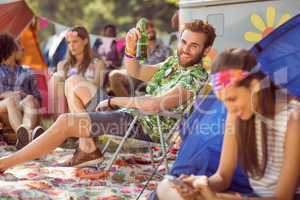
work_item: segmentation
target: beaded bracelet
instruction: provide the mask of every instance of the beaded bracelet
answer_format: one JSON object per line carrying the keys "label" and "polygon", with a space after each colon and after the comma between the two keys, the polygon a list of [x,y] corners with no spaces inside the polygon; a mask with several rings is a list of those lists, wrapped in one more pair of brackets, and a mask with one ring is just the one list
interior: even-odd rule
{"label": "beaded bracelet", "polygon": [[136,57],[129,53],[126,47],[125,49],[125,54],[124,52],[125,57],[131,60],[136,59]]}

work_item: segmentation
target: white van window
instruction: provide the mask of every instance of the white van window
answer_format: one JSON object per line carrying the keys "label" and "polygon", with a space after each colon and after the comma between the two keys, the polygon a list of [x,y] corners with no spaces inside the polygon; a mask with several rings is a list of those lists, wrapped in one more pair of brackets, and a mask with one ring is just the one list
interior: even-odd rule
{"label": "white van window", "polygon": [[224,14],[220,13],[221,14],[211,14],[207,15],[207,22],[212,25],[215,29],[217,37],[218,36],[222,36],[224,32]]}

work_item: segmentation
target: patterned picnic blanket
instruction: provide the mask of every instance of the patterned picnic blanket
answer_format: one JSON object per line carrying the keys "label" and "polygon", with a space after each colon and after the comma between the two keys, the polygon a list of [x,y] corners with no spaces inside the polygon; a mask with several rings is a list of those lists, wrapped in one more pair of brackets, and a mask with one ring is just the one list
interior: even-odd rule
{"label": "patterned picnic blanket", "polygon": [[[74,150],[58,148],[52,153],[41,159],[23,163],[12,168],[0,175],[0,199],[41,199],[45,200],[52,199],[83,200],[88,199],[107,200],[111,199],[118,200],[136,199],[141,190],[153,171],[153,166],[149,164],[150,156],[147,154],[122,154],[120,158],[113,167],[108,177],[94,180],[80,178],[76,176],[76,169],[71,167],[62,167],[58,164],[71,157]],[[162,180],[163,172],[159,172],[154,177],[139,199],[146,199],[149,194],[156,188],[157,182]],[[11,154],[16,149],[12,146],[7,146],[3,141],[0,145],[0,157]],[[109,153],[107,156],[110,157]]]}

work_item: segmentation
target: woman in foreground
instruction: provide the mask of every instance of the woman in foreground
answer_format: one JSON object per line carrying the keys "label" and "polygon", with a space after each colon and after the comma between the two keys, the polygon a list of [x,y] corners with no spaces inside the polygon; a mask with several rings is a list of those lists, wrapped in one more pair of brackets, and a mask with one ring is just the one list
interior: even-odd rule
{"label": "woman in foreground", "polygon": [[[300,103],[294,99],[294,100],[276,86],[264,75],[260,72],[256,66],[256,58],[249,51],[241,49],[229,49],[221,53],[216,59],[213,65],[212,72],[212,83],[214,91],[219,99],[223,101],[228,111],[224,140],[221,158],[217,172],[212,177],[198,176],[183,176],[178,179],[162,181],[158,187],[158,195],[160,200],[171,199],[232,200],[250,199],[253,200],[300,200]],[[239,195],[219,193],[226,191],[230,184],[233,174],[238,162],[240,162],[249,178],[254,194],[249,197]]]}

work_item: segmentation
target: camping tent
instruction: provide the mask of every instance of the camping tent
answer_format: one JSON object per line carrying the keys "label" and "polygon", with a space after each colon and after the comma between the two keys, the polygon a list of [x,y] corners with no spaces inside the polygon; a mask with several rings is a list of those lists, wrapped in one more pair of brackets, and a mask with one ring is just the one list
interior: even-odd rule
{"label": "camping tent", "polygon": [[0,3],[0,32],[6,32],[10,34],[14,37],[17,38],[23,31],[31,22],[34,16],[33,12],[31,10],[23,0],[19,0],[5,1],[1,0]]}
{"label": "camping tent", "polygon": [[38,70],[47,68],[47,65],[45,64],[43,56],[40,49],[37,33],[37,26],[33,23],[28,26],[23,31],[18,39],[24,49],[25,50],[23,60],[22,58],[22,63],[23,65],[27,65],[34,69],[38,69]]}
{"label": "camping tent", "polygon": [[[34,14],[28,6],[24,0],[12,0],[8,1],[0,0],[0,33],[8,33],[18,40],[24,49],[24,54],[22,64],[30,67],[36,70],[48,69],[44,61],[43,57],[41,53],[37,36],[37,27],[34,22]],[[43,73],[37,72],[37,79],[39,83],[39,89],[43,98],[42,105],[43,108],[47,108],[47,91],[46,80]]]}
{"label": "camping tent", "polygon": [[28,6],[24,0],[0,0],[0,33],[8,33],[14,37],[14,38],[18,39],[25,50],[24,58],[23,59],[22,64],[27,65],[35,69],[45,69],[46,65],[43,58],[39,47],[39,43],[37,37],[37,27],[33,23],[35,18],[34,14]]}

